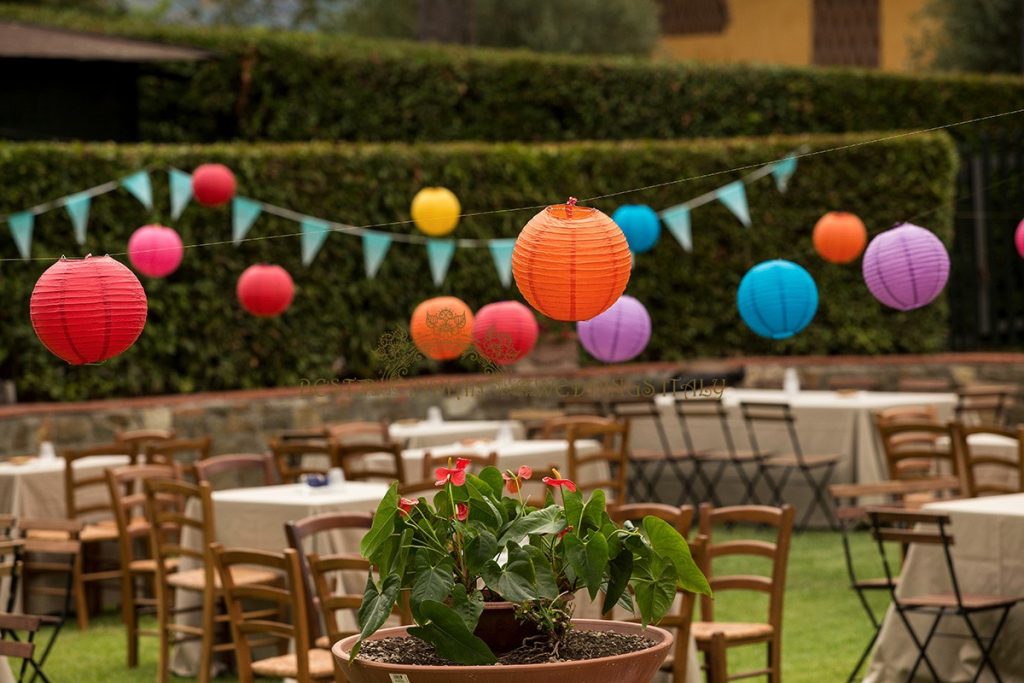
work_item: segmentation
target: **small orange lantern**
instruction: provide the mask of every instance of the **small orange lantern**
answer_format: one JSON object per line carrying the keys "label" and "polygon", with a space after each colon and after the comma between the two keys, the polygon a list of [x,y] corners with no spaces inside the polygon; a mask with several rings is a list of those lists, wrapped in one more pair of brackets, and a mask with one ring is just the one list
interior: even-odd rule
{"label": "small orange lantern", "polygon": [[861,219],[853,213],[843,212],[829,212],[820,218],[814,228],[812,237],[815,248],[821,257],[830,262],[842,264],[851,262],[861,255],[867,243],[867,231]]}
{"label": "small orange lantern", "polygon": [[623,293],[630,277],[631,259],[628,243],[622,231],[607,215],[596,209],[574,206],[575,199],[566,204],[550,206],[536,214],[524,227],[515,244],[512,259],[512,270],[518,289],[531,306],[548,317],[560,321],[576,321],[589,320],[611,307]]}
{"label": "small orange lantern", "polygon": [[471,309],[462,301],[456,297],[445,296],[427,300],[419,304],[414,311],[410,323],[410,328],[412,339],[418,349],[426,356],[435,360],[447,360],[458,358],[469,346],[472,341],[473,317]]}

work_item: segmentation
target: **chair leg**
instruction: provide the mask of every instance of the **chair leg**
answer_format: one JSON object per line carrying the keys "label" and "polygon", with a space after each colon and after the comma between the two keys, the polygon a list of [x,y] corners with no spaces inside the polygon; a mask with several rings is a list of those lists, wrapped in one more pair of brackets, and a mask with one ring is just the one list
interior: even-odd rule
{"label": "chair leg", "polygon": [[89,623],[88,604],[86,593],[86,587],[83,579],[84,567],[84,552],[79,552],[75,557],[73,572],[73,586],[76,616],[79,629],[83,631],[88,630]]}
{"label": "chair leg", "polygon": [[987,647],[975,627],[967,612],[962,615],[970,631],[973,638],[980,649],[982,656],[982,660],[975,675],[972,679],[972,683],[978,681],[987,665],[998,683],[1002,683],[1002,679],[994,663],[991,659],[991,652],[1008,616],[1011,607],[1005,607],[997,624],[990,638]]}
{"label": "chair leg", "polygon": [[169,683],[170,673],[170,653],[171,643],[170,620],[171,616],[170,611],[173,604],[173,591],[167,589],[159,584],[159,576],[155,580],[157,611],[157,626],[159,642],[158,649],[158,660],[157,683]]}
{"label": "chair leg", "polygon": [[712,634],[708,654],[708,666],[707,679],[708,683],[726,683],[728,680],[728,675],[726,647],[726,639],[723,633],[717,632]]}
{"label": "chair leg", "polygon": [[935,617],[923,643],[918,638],[904,612],[897,607],[897,613],[900,614],[914,642],[918,649],[918,656],[906,679],[906,683],[912,683],[919,667],[923,661],[936,682],[941,680],[934,667],[927,655],[927,648],[936,633],[939,624],[944,614],[944,610],[940,610]]}
{"label": "chair leg", "polygon": [[781,649],[781,634],[777,633],[767,644],[767,656],[769,673],[768,676],[768,683],[782,683],[782,670],[781,666],[782,662]]}
{"label": "chair leg", "polygon": [[202,617],[203,631],[201,639],[201,653],[198,677],[199,683],[210,683],[213,660],[213,649],[216,638],[215,610],[217,605],[217,597],[213,586],[207,586],[203,592],[203,602]]}
{"label": "chair leg", "polygon": [[135,603],[135,588],[134,584],[135,578],[129,571],[122,573],[121,582],[122,619],[124,623],[127,637],[127,668],[134,668],[138,667],[138,616]]}

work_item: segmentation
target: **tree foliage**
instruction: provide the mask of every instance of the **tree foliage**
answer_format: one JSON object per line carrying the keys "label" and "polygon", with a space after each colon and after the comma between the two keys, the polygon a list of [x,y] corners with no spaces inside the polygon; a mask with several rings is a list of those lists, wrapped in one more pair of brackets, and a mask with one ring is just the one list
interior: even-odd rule
{"label": "tree foliage", "polygon": [[1024,7],[1019,0],[932,0],[926,9],[926,17],[933,20],[933,29],[925,33],[924,41],[918,47],[919,52],[933,54],[934,68],[995,73],[1004,72],[1021,73],[1024,68],[1021,57],[1024,50]]}

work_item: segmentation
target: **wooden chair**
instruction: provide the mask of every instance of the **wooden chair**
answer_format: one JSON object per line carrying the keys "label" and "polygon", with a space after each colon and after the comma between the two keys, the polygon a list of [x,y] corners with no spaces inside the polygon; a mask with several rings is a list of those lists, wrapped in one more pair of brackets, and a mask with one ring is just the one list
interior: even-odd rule
{"label": "wooden chair", "polygon": [[[704,653],[709,681],[721,681],[756,676],[767,676],[768,683],[781,683],[783,601],[789,552],[794,523],[794,509],[787,504],[779,508],[760,506],[736,506],[716,509],[706,503],[700,506],[700,534],[709,539],[704,570],[716,598],[700,597],[701,621],[694,622],[691,629],[700,651]],[[770,598],[766,622],[739,623],[714,621],[714,600],[720,600],[724,594],[734,590],[767,593]],[[767,666],[763,669],[736,674],[727,672],[727,648],[758,643],[766,643],[768,651]],[[717,557],[754,556],[771,560],[770,576],[750,575],[719,575],[714,572]],[[758,540],[733,540],[715,543],[713,532],[715,526],[738,523],[769,526],[775,530],[774,542]]]}
{"label": "wooden chair", "polygon": [[[1010,596],[966,593],[961,590],[950,549],[954,539],[949,531],[951,520],[948,515],[933,512],[868,509],[872,531],[890,588],[890,598],[896,613],[908,632],[918,652],[918,656],[906,680],[913,681],[921,663],[925,664],[934,681],[942,680],[927,655],[927,649],[937,632],[937,628],[945,617],[959,617],[981,654],[981,660],[972,680],[979,680],[987,666],[997,681],[1002,680],[990,655],[1010,612],[1024,597],[1019,595]],[[920,544],[941,546],[952,590],[908,596],[897,594],[895,578],[898,573],[891,564],[886,546],[887,541],[905,545]],[[912,614],[932,615],[933,620],[923,641],[918,637],[908,617]],[[989,636],[980,635],[979,624],[972,617],[981,622],[985,613],[992,614],[985,623],[997,623]]]}
{"label": "wooden chair", "polygon": [[1018,392],[1017,387],[1004,385],[975,385],[957,389],[957,403],[955,409],[956,420],[973,426],[982,424],[997,425],[1005,424],[1009,409],[1013,406],[1015,398]]}
{"label": "wooden chair", "polygon": [[569,426],[578,424],[599,425],[607,424],[609,418],[603,416],[598,414],[569,414],[547,419],[540,431],[540,439],[565,439]]}
{"label": "wooden chair", "polygon": [[[566,434],[568,471],[568,478],[574,482],[580,494],[597,489],[605,489],[609,505],[623,504],[627,502],[627,494],[629,423],[605,418],[601,423],[585,422],[578,422],[568,425]],[[582,479],[583,468],[597,463],[606,463],[611,470],[607,479],[587,480]],[[599,452],[585,455],[580,453],[577,440],[596,439],[600,445]]]}
{"label": "wooden chair", "polygon": [[[279,483],[277,471],[273,457],[269,454],[225,454],[204,459],[195,463],[196,481],[209,483],[214,490],[221,488],[236,488],[248,482],[250,486],[267,486]],[[223,484],[226,479],[232,482],[231,486],[216,485]]]}
{"label": "wooden chair", "polygon": [[959,476],[958,464],[953,445],[951,425],[935,421],[893,421],[885,422],[877,413],[874,418],[876,430],[886,458],[889,479],[903,479],[950,474]]}
{"label": "wooden chair", "polygon": [[379,444],[388,443],[390,439],[388,424],[384,421],[373,422],[369,421],[352,421],[346,422],[329,424],[326,428],[329,440],[340,445],[358,443],[375,443]]}
{"label": "wooden chair", "polygon": [[396,481],[403,485],[406,481],[402,449],[399,444],[389,442],[381,444],[351,444],[334,446],[333,465],[343,470],[346,480],[357,481],[375,480]]}
{"label": "wooden chair", "polygon": [[[758,425],[767,426],[783,425],[789,444],[790,452],[766,456],[762,462],[762,475],[773,491],[773,504],[778,506],[783,503],[783,492],[791,475],[798,472],[811,490],[813,497],[812,503],[806,509],[798,525],[801,529],[806,528],[816,508],[820,509],[834,529],[836,524],[832,516],[832,507],[826,498],[826,490],[841,454],[804,454],[796,427],[796,418],[788,403],[741,402],[740,406],[750,442],[754,451],[767,455],[767,451],[761,448],[758,441]],[[769,472],[781,470],[777,480]]]}
{"label": "wooden chair", "polygon": [[[874,412],[875,425],[926,423],[941,425],[936,408],[932,405],[909,405],[893,407]],[[912,432],[900,432],[889,437],[891,446],[899,448],[920,448],[933,451],[945,438],[933,432],[916,433]],[[899,462],[900,476],[928,476],[933,462],[929,459],[917,460],[905,459]]]}
{"label": "wooden chair", "polygon": [[[320,544],[318,537],[323,534],[348,530],[358,530],[362,532],[371,529],[373,514],[368,512],[330,512],[316,515],[285,523],[285,532],[289,546],[297,552],[308,601],[307,612],[310,621],[309,632],[317,647],[322,647],[326,644],[320,641],[320,637],[330,632],[321,623],[321,619],[326,619],[327,615],[323,613],[317,603],[317,590],[308,555],[312,553],[327,554],[317,549]],[[352,557],[360,557],[357,552]],[[366,569],[370,569],[367,562]]]}
{"label": "wooden chair", "polygon": [[619,505],[608,511],[610,519],[620,526],[627,521],[638,522],[648,516],[656,517],[670,523],[685,538],[689,536],[691,526],[694,515],[694,509],[690,504],[677,507],[658,503],[634,503]]}
{"label": "wooden chair", "polygon": [[299,441],[319,441],[328,439],[328,432],[326,427],[316,427],[312,428],[283,430],[277,433],[274,438],[282,442]]}
{"label": "wooden chair", "polygon": [[[214,543],[213,555],[222,584],[234,641],[240,683],[252,683],[254,676],[294,679],[300,683],[321,680],[334,680],[334,657],[328,650],[312,647],[308,630],[307,600],[297,551],[285,549],[282,554],[243,549],[226,549]],[[278,639],[282,646],[293,645],[292,652],[258,660],[253,659],[254,644],[252,637],[261,634],[267,639]],[[271,573],[284,579],[285,586],[240,584],[237,579],[241,571]],[[251,602],[271,604],[270,610],[279,613],[285,609],[289,612],[289,620],[255,616],[250,606]]]}
{"label": "wooden chair", "polygon": [[[157,578],[156,565],[150,546],[150,530],[145,518],[145,496],[141,483],[148,479],[176,479],[180,477],[180,469],[174,465],[162,464],[142,464],[106,469],[106,476],[116,524],[120,551],[122,620],[126,628],[127,642],[127,668],[134,668],[138,666],[139,635],[159,635],[156,631],[139,629],[139,617],[141,613],[154,613],[156,605],[155,597],[146,596],[146,584],[151,587],[150,595],[155,596],[156,592],[155,583]],[[140,553],[140,547],[146,549]]]}
{"label": "wooden chair", "polygon": [[176,463],[181,466],[183,473],[193,480],[195,476],[194,467],[195,463],[209,458],[211,454],[212,440],[209,436],[192,439],[172,439],[146,446],[145,454],[147,462],[152,463],[169,464]]}
{"label": "wooden chair", "polygon": [[[122,574],[119,560],[113,560],[103,556],[104,545],[108,546],[118,542],[118,531],[115,523],[105,476],[101,474],[82,476],[76,475],[76,465],[85,462],[90,457],[115,455],[124,456],[127,464],[136,464],[137,446],[130,442],[117,442],[80,449],[69,449],[61,452],[65,462],[64,473],[66,518],[85,522],[78,539],[82,544],[73,579],[76,616],[80,630],[87,630],[89,621],[89,597],[85,592],[95,584],[102,586],[103,582],[121,581]],[[99,593],[93,593],[94,604],[98,604]],[[93,503],[85,500],[91,495],[95,497]]]}
{"label": "wooden chair", "polygon": [[850,533],[856,526],[869,522],[865,500],[882,497],[889,508],[905,508],[908,504],[907,497],[925,494],[940,497],[947,494],[958,495],[960,482],[956,477],[937,477],[879,482],[866,484],[838,484],[828,487],[835,504],[835,515],[839,523],[846,569],[851,589],[855,592],[872,626],[873,634],[856,663],[846,682],[853,683],[871,652],[880,633],[884,615],[872,606],[869,595],[889,591],[891,581],[899,582],[897,578],[890,579],[882,575],[882,568],[878,567],[873,576],[865,577],[854,555],[853,546],[850,541]]}
{"label": "wooden chair", "polygon": [[[200,640],[200,662],[198,676],[200,683],[209,683],[214,654],[220,652],[235,652],[235,645],[232,641],[216,642],[217,626],[228,621],[228,617],[217,612],[223,596],[220,582],[212,556],[211,547],[215,541],[212,493],[208,483],[197,484],[163,479],[148,479],[144,481],[147,515],[157,575],[156,594],[158,628],[160,640],[158,663],[158,683],[168,683],[170,671],[170,651],[173,646],[190,641]],[[235,584],[252,585],[277,581],[278,575],[273,572],[253,570],[239,571],[234,577]],[[188,591],[199,595],[201,606],[178,608],[174,603],[176,591]],[[199,611],[201,615],[201,626],[176,622],[175,616]],[[180,539],[176,541],[165,532],[169,529],[180,529]],[[177,509],[169,508],[164,502],[177,498]],[[257,611],[266,617],[272,614],[265,611]],[[179,571],[171,571],[177,562]]]}
{"label": "wooden chair", "polygon": [[546,421],[553,418],[562,417],[566,414],[563,411],[555,409],[525,408],[514,410],[508,411],[508,419],[522,423],[525,430],[525,435],[527,439],[533,439],[539,437]]}
{"label": "wooden chair", "polygon": [[[958,467],[962,475],[965,495],[969,497],[1017,493],[1024,492],[1024,425],[1013,428],[1007,428],[996,426],[967,426],[957,422],[952,425],[952,433],[959,462]],[[976,435],[989,435],[1001,437],[1014,442],[1015,447],[1011,456],[1007,457],[996,454],[979,452],[979,447],[971,444],[970,437]]]}
{"label": "wooden chair", "polygon": [[128,444],[133,448],[136,455],[144,453],[147,446],[170,440],[175,438],[176,434],[175,430],[171,429],[138,429],[120,431],[115,433],[115,441],[119,443]]}
{"label": "wooden chair", "polygon": [[[323,476],[327,474],[327,468],[334,462],[336,446],[325,440],[283,440],[279,438],[272,438],[270,442],[270,449],[277,468],[280,480],[284,483],[296,483],[301,476],[312,474]],[[306,456],[320,456],[327,462],[326,466],[318,467],[312,467],[302,462]]]}
{"label": "wooden chair", "polygon": [[[45,683],[50,683],[50,678],[42,671],[42,662],[36,656],[36,644],[35,639],[43,625],[43,620],[37,616],[5,613],[0,615],[0,657],[9,657],[23,660],[17,680],[18,683],[31,682],[38,679]],[[25,632],[20,637],[17,632]]]}

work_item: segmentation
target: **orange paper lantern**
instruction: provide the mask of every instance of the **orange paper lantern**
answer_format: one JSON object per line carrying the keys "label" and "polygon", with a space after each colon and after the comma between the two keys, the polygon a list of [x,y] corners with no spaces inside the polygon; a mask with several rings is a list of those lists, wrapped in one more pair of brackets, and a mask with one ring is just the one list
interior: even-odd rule
{"label": "orange paper lantern", "polygon": [[472,340],[473,314],[470,308],[460,299],[448,296],[430,299],[419,304],[414,311],[410,323],[410,328],[412,339],[418,349],[427,357],[436,360],[447,360],[458,358],[469,346]]}
{"label": "orange paper lantern", "polygon": [[821,257],[830,262],[841,264],[851,262],[861,255],[867,243],[867,231],[862,221],[854,214],[846,212],[829,212],[820,218],[814,228],[812,237],[815,248]]}
{"label": "orange paper lantern", "polygon": [[565,204],[547,207],[532,218],[522,230],[515,244],[512,257],[512,270],[518,289],[531,306],[550,318],[561,321],[576,321],[589,320],[611,307],[624,292],[631,273],[631,258],[628,243],[622,231],[607,215],[596,209]]}

